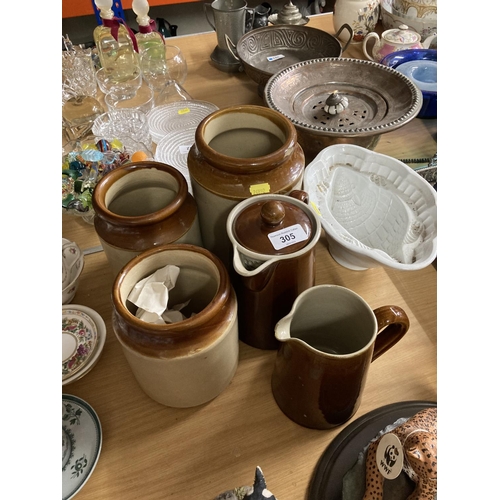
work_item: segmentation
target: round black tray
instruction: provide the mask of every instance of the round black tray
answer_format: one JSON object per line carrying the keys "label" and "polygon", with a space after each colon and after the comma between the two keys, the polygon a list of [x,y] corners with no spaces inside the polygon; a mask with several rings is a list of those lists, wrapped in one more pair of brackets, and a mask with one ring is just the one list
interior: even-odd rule
{"label": "round black tray", "polygon": [[426,401],[404,401],[384,406],[370,412],[358,418],[341,431],[326,449],[318,462],[309,485],[308,500],[342,500],[343,476],[356,464],[359,454],[380,431],[400,418],[410,418],[424,408],[437,406],[436,402]]}

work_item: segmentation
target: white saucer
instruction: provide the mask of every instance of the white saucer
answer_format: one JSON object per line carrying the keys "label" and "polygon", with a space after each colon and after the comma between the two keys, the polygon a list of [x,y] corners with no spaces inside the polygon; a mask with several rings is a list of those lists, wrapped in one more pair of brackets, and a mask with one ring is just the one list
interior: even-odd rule
{"label": "white saucer", "polygon": [[66,378],[63,378],[62,383],[63,386],[69,384],[78,380],[88,373],[96,364],[102,353],[106,338],[106,326],[101,316],[94,310],[85,306],[73,304],[62,305],[62,312],[65,313],[65,310],[80,311],[90,318],[95,324],[97,328],[97,341],[95,346],[82,367]]}
{"label": "white saucer", "polygon": [[75,396],[63,394],[62,399],[62,500],[68,500],[73,497],[79,492],[91,475],[98,461],[102,445],[102,428],[98,416],[90,405],[83,400]]}
{"label": "white saucer", "polygon": [[188,184],[189,192],[192,193],[189,171],[187,165],[187,159],[189,151],[195,140],[196,126],[191,127],[187,127],[183,130],[169,132],[158,142],[155,154],[155,160],[173,166],[183,174]]}

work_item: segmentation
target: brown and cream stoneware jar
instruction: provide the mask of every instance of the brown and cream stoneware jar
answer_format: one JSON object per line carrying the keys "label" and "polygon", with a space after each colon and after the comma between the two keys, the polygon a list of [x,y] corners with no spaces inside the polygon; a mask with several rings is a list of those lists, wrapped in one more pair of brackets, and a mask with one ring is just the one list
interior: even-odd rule
{"label": "brown and cream stoneware jar", "polygon": [[[146,394],[159,403],[172,407],[192,407],[208,402],[220,394],[230,383],[237,368],[239,347],[238,341],[237,300],[226,269],[218,258],[206,249],[192,245],[180,244],[171,244],[152,249],[142,253],[125,265],[116,278],[112,289],[113,328],[129,365],[139,385]],[[135,316],[136,308],[127,298],[137,282],[169,264],[179,267],[180,271],[175,286],[169,293],[169,304],[190,303],[181,310],[187,319],[168,324],[154,324],[143,321]]]}
{"label": "brown and cream stoneware jar", "polygon": [[141,252],[157,246],[175,242],[203,246],[200,229],[196,202],[188,190],[187,182],[181,172],[169,165],[152,161],[144,161],[126,164],[110,172],[97,184],[93,196],[93,204],[95,212],[94,225],[114,275],[115,276],[124,265]]}
{"label": "brown and cream stoneware jar", "polygon": [[232,208],[241,201],[258,194],[268,194],[272,193],[287,194],[294,189],[301,189],[305,165],[304,152],[297,141],[297,132],[291,121],[280,113],[262,106],[243,105],[225,108],[214,112],[201,121],[196,130],[195,141],[188,155],[188,167],[194,195],[199,209],[200,225],[204,246],[218,256],[229,269],[231,267],[232,251],[226,229],[226,219]]}

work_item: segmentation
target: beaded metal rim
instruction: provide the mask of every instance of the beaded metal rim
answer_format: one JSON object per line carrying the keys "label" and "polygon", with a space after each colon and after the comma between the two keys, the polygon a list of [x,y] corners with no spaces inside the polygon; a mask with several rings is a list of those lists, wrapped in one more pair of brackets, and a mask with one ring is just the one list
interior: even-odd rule
{"label": "beaded metal rim", "polygon": [[[266,103],[270,108],[280,112],[290,120],[294,125],[308,130],[325,133],[331,133],[344,135],[353,134],[372,134],[386,132],[403,125],[418,114],[423,104],[423,100],[422,93],[414,83],[407,77],[393,68],[387,67],[375,62],[371,61],[348,58],[333,58],[319,58],[297,63],[286,68],[271,77],[265,87],[264,92],[264,96]],[[379,125],[367,127],[357,127],[348,129],[331,127],[322,127],[301,121],[280,109],[273,101],[272,93],[273,89],[277,86],[280,79],[285,79],[288,74],[299,68],[320,63],[328,63],[335,62],[372,66],[382,71],[392,74],[403,81],[409,88],[411,92],[413,101],[411,107],[401,116],[387,123]]]}

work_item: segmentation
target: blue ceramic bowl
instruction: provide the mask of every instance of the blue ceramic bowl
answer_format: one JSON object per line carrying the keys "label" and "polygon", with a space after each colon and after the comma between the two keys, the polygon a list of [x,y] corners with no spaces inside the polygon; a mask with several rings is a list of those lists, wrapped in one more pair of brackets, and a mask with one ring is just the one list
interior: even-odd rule
{"label": "blue ceramic bowl", "polygon": [[[391,53],[382,59],[381,64],[395,69],[402,64],[411,61],[422,60],[437,61],[437,49],[411,49],[409,50],[404,50]],[[423,98],[423,105],[417,117],[420,118],[437,118],[437,91],[432,91],[422,90]],[[413,82],[418,86],[418,81]]]}

